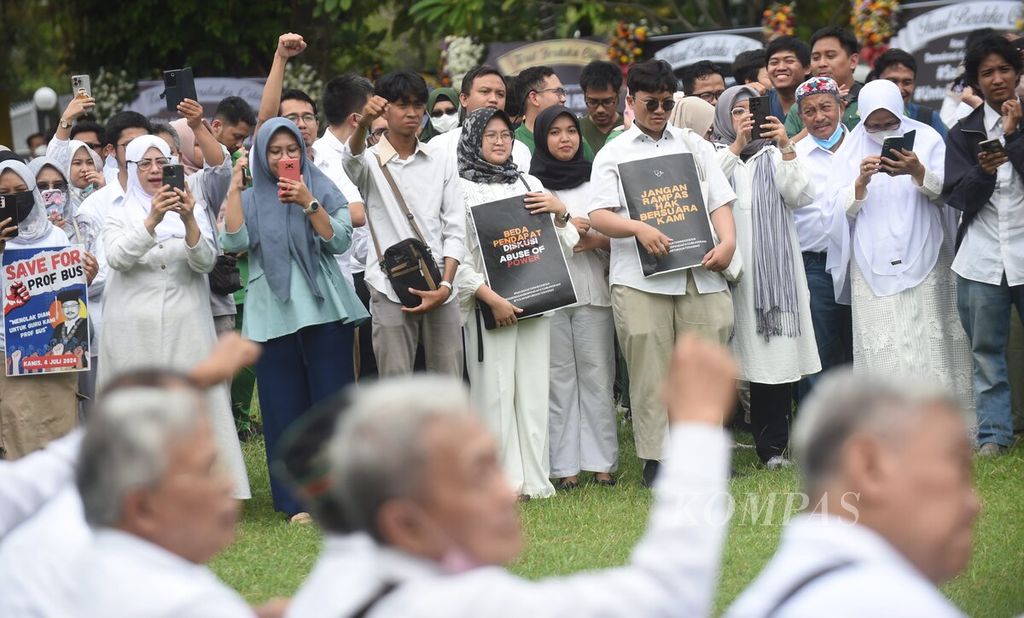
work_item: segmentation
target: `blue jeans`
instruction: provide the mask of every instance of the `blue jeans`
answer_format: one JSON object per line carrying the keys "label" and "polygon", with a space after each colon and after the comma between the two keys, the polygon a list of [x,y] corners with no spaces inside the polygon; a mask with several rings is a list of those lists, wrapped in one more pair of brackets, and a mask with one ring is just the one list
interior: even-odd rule
{"label": "blue jeans", "polygon": [[993,443],[1007,447],[1013,442],[1013,426],[1010,403],[1010,387],[1008,382],[1006,356],[1009,334],[1011,305],[1015,305],[1019,314],[1024,320],[1024,285],[1009,287],[1004,276],[1001,285],[994,285],[973,281],[957,276],[957,298],[960,320],[971,344],[974,367],[974,386],[978,425],[978,444]]}
{"label": "blue jeans", "polygon": [[339,321],[305,327],[294,333],[269,340],[263,344],[263,352],[255,367],[268,466],[270,470],[270,484],[274,508],[290,516],[309,509],[296,499],[289,487],[279,477],[272,463],[277,456],[278,441],[288,428],[315,404],[333,395],[353,381],[353,347],[354,327]]}
{"label": "blue jeans", "polygon": [[852,362],[852,320],[851,307],[835,302],[833,278],[825,269],[827,255],[823,253],[803,252],[803,259],[809,291],[810,308],[815,339],[823,373],[806,376],[799,382],[797,397],[798,402],[808,393],[822,374],[832,368]]}

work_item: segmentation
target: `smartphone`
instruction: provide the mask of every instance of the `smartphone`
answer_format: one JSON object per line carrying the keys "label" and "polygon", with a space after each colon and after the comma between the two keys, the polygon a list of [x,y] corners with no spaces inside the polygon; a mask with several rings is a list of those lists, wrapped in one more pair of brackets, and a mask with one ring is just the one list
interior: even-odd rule
{"label": "smartphone", "polygon": [[251,172],[248,166],[242,166],[243,187],[250,188],[253,186],[253,182]]}
{"label": "smartphone", "polygon": [[765,136],[762,133],[761,125],[767,123],[767,117],[770,113],[770,104],[768,95],[749,98],[749,108],[754,120],[754,125],[751,131],[751,139],[761,139]]}
{"label": "smartphone", "polygon": [[[897,160],[893,155],[893,150],[913,150],[916,133],[914,129],[901,136],[887,138],[883,141],[881,153],[881,158],[887,158],[891,160]],[[882,170],[891,175],[893,172]]]}
{"label": "smartphone", "polygon": [[983,141],[979,144],[981,151],[991,155],[1006,155],[1007,153],[1005,147],[999,138],[994,138],[992,139]]}
{"label": "smartphone", "polygon": [[[31,211],[34,206],[34,197],[32,192],[22,192],[12,194],[0,195],[0,221],[5,221],[8,217],[12,220],[10,225],[15,227],[23,221]],[[18,236],[17,229],[13,235]]]}
{"label": "smartphone", "polygon": [[163,78],[165,88],[164,92],[161,96],[165,98],[167,110],[176,113],[178,104],[182,102],[185,98],[199,101],[191,66],[186,68],[164,71]]}
{"label": "smartphone", "polygon": [[300,161],[297,159],[285,158],[278,161],[278,170],[279,178],[288,178],[296,181],[300,181]]}
{"label": "smartphone", "polygon": [[167,165],[162,168],[162,181],[164,185],[169,185],[173,188],[179,189],[185,191],[185,174],[183,165],[178,164],[176,165]]}
{"label": "smartphone", "polygon": [[72,87],[72,92],[75,97],[92,97],[91,84],[91,80],[89,75],[74,75],[71,77]]}

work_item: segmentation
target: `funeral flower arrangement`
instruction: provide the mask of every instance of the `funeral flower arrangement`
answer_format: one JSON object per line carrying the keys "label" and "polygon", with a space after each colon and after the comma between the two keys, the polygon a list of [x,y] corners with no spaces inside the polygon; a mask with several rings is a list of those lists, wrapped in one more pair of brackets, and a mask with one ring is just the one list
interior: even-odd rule
{"label": "funeral flower arrangement", "polygon": [[134,100],[136,93],[136,82],[130,79],[125,70],[111,71],[101,67],[91,82],[93,96],[97,102],[94,112],[98,122],[104,123],[112,116],[122,110],[124,106]]}
{"label": "funeral flower arrangement", "polygon": [[795,2],[774,2],[762,13],[762,25],[766,40],[771,40],[783,36],[791,36],[794,34],[795,20]]}
{"label": "funeral flower arrangement", "polygon": [[877,57],[888,48],[888,43],[895,33],[898,18],[899,4],[898,0],[853,0],[851,15],[851,22],[856,38],[863,48],[861,52],[861,61],[871,65]]}
{"label": "funeral flower arrangement", "polygon": [[644,19],[637,23],[618,22],[609,41],[608,57],[611,61],[619,65],[624,71],[630,66],[641,59],[643,52],[642,45],[646,42],[651,29]]}
{"label": "funeral flower arrangement", "polygon": [[475,41],[472,37],[448,35],[443,39],[441,46],[441,71],[442,83],[446,86],[460,87],[464,76],[467,72],[479,64],[485,51],[485,46]]}

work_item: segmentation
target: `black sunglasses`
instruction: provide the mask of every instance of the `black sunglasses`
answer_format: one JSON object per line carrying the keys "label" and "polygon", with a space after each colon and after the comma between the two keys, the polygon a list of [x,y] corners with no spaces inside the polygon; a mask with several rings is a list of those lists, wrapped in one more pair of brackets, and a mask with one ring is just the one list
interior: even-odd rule
{"label": "black sunglasses", "polygon": [[647,111],[651,113],[655,112],[660,106],[665,112],[669,112],[675,107],[675,100],[672,98],[668,98],[663,100],[653,99],[645,99],[644,104]]}

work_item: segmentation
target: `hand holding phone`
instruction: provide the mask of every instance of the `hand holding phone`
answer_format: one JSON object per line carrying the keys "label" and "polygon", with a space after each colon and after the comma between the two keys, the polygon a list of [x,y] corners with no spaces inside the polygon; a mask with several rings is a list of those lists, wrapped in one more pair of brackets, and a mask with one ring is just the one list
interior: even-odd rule
{"label": "hand holding phone", "polygon": [[162,181],[164,185],[168,185],[175,189],[185,190],[185,174],[183,165],[178,164],[176,165],[165,165],[162,169]]}
{"label": "hand holding phone", "polygon": [[769,123],[767,119],[770,112],[770,104],[768,95],[748,98],[750,111],[753,116],[754,124],[751,133],[751,139],[761,139],[770,137],[767,129],[762,129],[762,125]]}
{"label": "hand holding phone", "polygon": [[300,181],[301,168],[299,159],[286,158],[278,160],[278,174],[280,179],[290,179],[296,181]]}
{"label": "hand holding phone", "polygon": [[984,172],[990,174],[995,174],[999,166],[1000,166],[1008,161],[1008,153],[1000,138],[995,138],[980,143],[979,162]]}
{"label": "hand holding phone", "polygon": [[[883,142],[880,158],[892,161],[900,161],[901,157],[896,156],[893,152],[898,152],[903,150],[912,151],[916,135],[916,130],[911,130],[901,136],[897,136],[886,138]],[[890,175],[896,175],[897,171],[890,171],[893,169],[883,161],[883,171]]]}
{"label": "hand holding phone", "polygon": [[72,83],[72,92],[75,97],[82,98],[92,98],[91,83],[91,79],[89,75],[74,75],[71,77]]}
{"label": "hand holding phone", "polygon": [[185,99],[198,100],[192,68],[186,67],[182,69],[163,71],[163,78],[165,89],[162,95],[165,99],[168,112],[176,113],[179,104]]}

